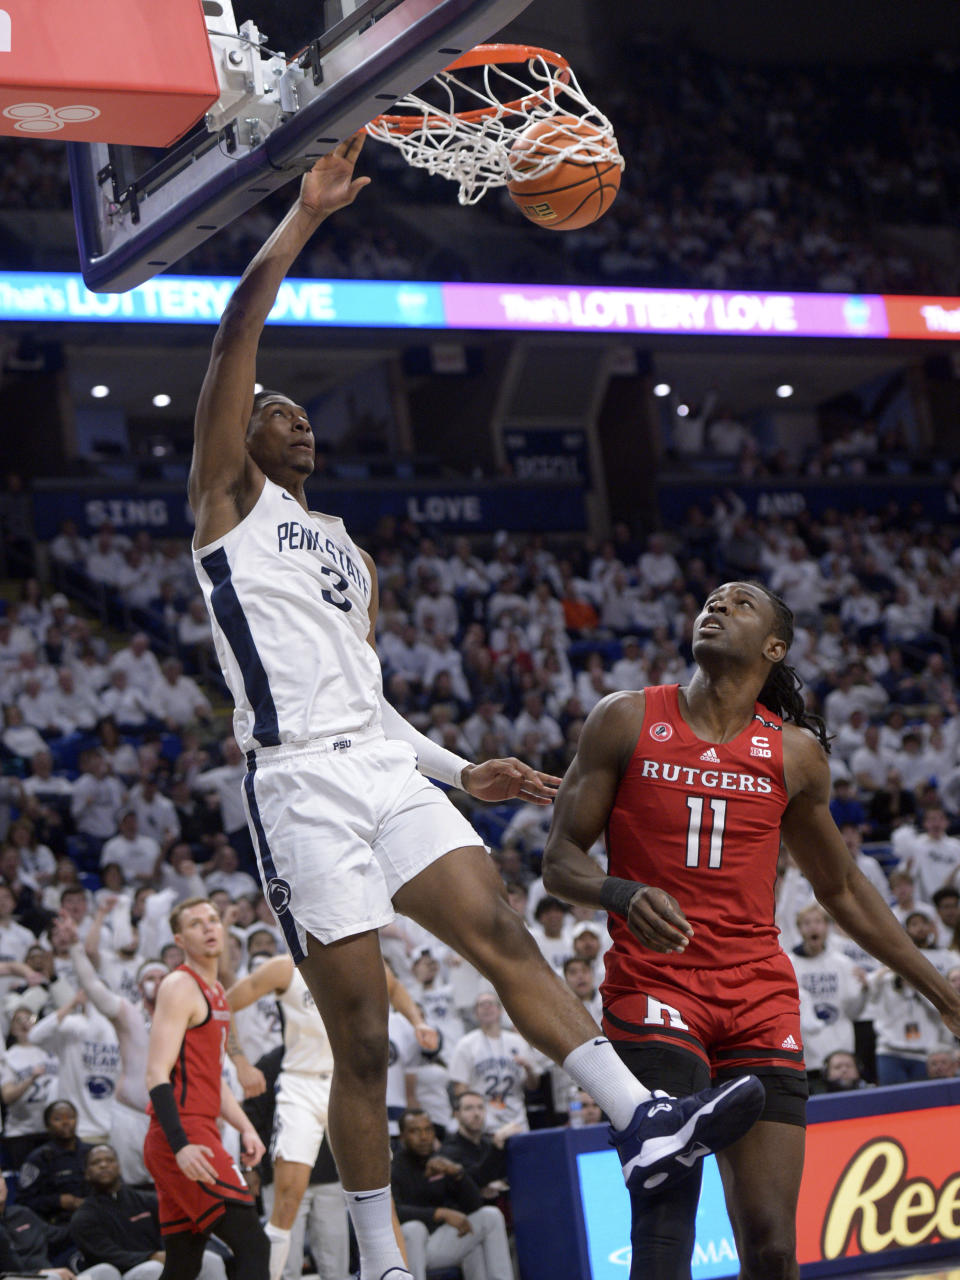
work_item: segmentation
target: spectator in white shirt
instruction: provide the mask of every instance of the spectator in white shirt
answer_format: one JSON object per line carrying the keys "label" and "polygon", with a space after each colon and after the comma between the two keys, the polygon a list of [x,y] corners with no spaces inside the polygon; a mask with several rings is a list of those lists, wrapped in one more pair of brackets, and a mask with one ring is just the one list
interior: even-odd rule
{"label": "spectator in white shirt", "polygon": [[619,690],[638,690],[643,688],[647,681],[646,665],[642,656],[639,638],[635,636],[627,636],[622,641],[622,656],[613,663],[610,674],[612,688]]}
{"label": "spectator in white shirt", "polygon": [[72,668],[64,667],[58,671],[56,688],[50,696],[56,721],[61,733],[70,734],[80,730],[88,733],[95,727],[99,713],[96,699],[85,686],[78,686]]}
{"label": "spectator in white shirt", "polygon": [[[13,918],[16,907],[16,898],[11,888],[6,883],[0,883],[0,961],[24,963],[28,950],[36,943],[36,938],[30,930]],[[5,976],[0,978],[0,995],[6,995],[18,981],[16,977]]]}
{"label": "spectator in white shirt", "polygon": [[573,949],[568,926],[568,908],[563,902],[549,895],[544,895],[537,904],[534,913],[534,922],[530,927],[530,931],[544,957],[558,975],[563,976],[563,966],[573,953]]}
{"label": "spectator in white shirt", "polygon": [[840,832],[850,854],[858,866],[885,900],[890,897],[890,886],[885,872],[877,859],[863,850],[861,828],[855,823],[841,823]]}
{"label": "spectator in white shirt", "polygon": [[827,592],[826,584],[816,562],[810,558],[802,541],[798,539],[790,544],[788,561],[772,573],[770,580],[770,588],[782,597],[792,610],[802,618],[817,615]]}
{"label": "spectator in white shirt", "polygon": [[142,776],[140,782],[130,790],[127,803],[137,814],[139,832],[154,839],[165,852],[180,836],[180,822],[173,802],[159,790],[156,773],[145,771]]}
{"label": "spectator in white shirt", "polygon": [[682,573],[678,562],[668,549],[666,540],[662,534],[654,533],[647,538],[647,549],[640,555],[638,563],[639,579],[641,586],[648,586],[657,591],[666,590],[682,579]]}
{"label": "spectator in white shirt", "polygon": [[815,903],[801,910],[796,918],[801,941],[789,954],[795,970],[801,994],[801,1026],[803,1033],[804,1058],[811,1083],[817,1084],[825,1057],[838,1048],[853,1052],[855,1044],[853,1021],[860,1015],[866,1000],[866,974],[846,956],[827,945],[830,927],[829,918],[821,906]]}
{"label": "spectator in white shirt", "polygon": [[891,762],[890,758],[880,745],[880,727],[874,724],[868,724],[864,731],[863,744],[854,751],[850,759],[850,768],[857,785],[861,790],[874,791],[884,785]]}
{"label": "spectator in white shirt", "polygon": [[79,535],[76,522],[72,520],[64,520],[60,526],[60,531],[49,545],[49,551],[52,558],[60,564],[65,565],[77,564],[85,560],[89,549],[89,541]]}
{"label": "spectator in white shirt", "polygon": [[215,794],[219,804],[221,825],[231,842],[238,833],[247,831],[246,816],[242,799],[242,787],[247,768],[243,754],[233,735],[227,735],[220,743],[222,763],[198,774],[194,780],[192,788],[195,792]]}
{"label": "spectator in white shirt", "polygon": [[476,710],[464,723],[460,728],[469,748],[469,754],[476,757],[480,755],[485,733],[494,735],[497,745],[497,754],[507,756],[511,754],[514,737],[513,723],[501,711],[496,703],[489,699],[482,699],[477,703]]}
{"label": "spectator in white shirt", "polygon": [[221,843],[217,847],[209,864],[202,870],[208,894],[220,889],[226,891],[232,900],[245,896],[256,895],[259,891],[259,885],[252,875],[238,869],[237,853],[229,843]]}
{"label": "spectator in white shirt", "polygon": [[547,752],[559,750],[563,744],[563,734],[557,721],[545,712],[541,695],[533,690],[523,697],[523,709],[514,722],[515,741],[529,734],[535,735],[542,751]]}
{"label": "spectator in white shirt", "polygon": [[485,595],[490,588],[483,562],[472,554],[469,539],[465,537],[458,537],[454,542],[453,555],[447,560],[447,589],[460,593],[471,595]]}
{"label": "spectator in white shirt", "polygon": [[188,652],[193,651],[200,654],[213,653],[213,635],[209,616],[202,598],[194,598],[189,603],[186,610],[179,619],[177,625],[177,637],[179,645]]}
{"label": "spectator in white shirt", "polygon": [[427,578],[424,588],[415,600],[412,619],[415,626],[422,631],[430,630],[451,639],[459,629],[459,617],[456,603],[452,595],[442,590],[440,577],[434,574]]}
{"label": "spectator in white shirt", "polygon": [[575,691],[584,713],[588,714],[601,699],[614,690],[614,685],[607,672],[602,654],[594,652],[587,657],[584,669],[578,673],[575,683]]}
{"label": "spectator in white shirt", "polygon": [[119,584],[125,569],[124,551],[127,540],[122,543],[115,535],[112,526],[105,522],[99,529],[87,553],[85,560],[85,568],[87,575],[92,581],[115,589]]}
{"label": "spectator in white shirt", "polygon": [[149,639],[146,633],[141,631],[134,634],[126,647],[119,650],[112,658],[110,664],[110,670],[122,670],[126,673],[129,683],[139,689],[148,697],[152,695],[161,678],[160,666],[157,658],[151,649]]}
{"label": "spectator in white shirt", "polygon": [[933,805],[924,812],[922,833],[910,827],[900,827],[893,835],[893,848],[899,859],[898,868],[910,871],[915,876],[919,897],[928,903],[936,890],[948,884],[955,884],[960,862],[960,840],[947,834],[947,815],[941,806]]}
{"label": "spectator in white shirt", "polygon": [[120,781],[109,773],[108,763],[102,753],[96,750],[83,753],[80,759],[81,775],[75,783],[71,804],[71,811],[78,832],[101,842],[107,839],[117,831],[119,812],[124,800],[125,791]]}
{"label": "spectator in white shirt", "polygon": [[194,679],[184,674],[182,663],[172,656],[164,661],[161,668],[163,678],[154,690],[153,703],[156,715],[163,720],[170,729],[176,731],[184,728],[198,721],[206,722],[211,719],[212,709],[209,701]]}
{"label": "spectator in white shirt", "polygon": [[452,643],[449,635],[443,631],[436,631],[428,636],[426,658],[423,675],[424,688],[430,689],[438,673],[445,672],[449,675],[454,694],[462,702],[469,705],[472,700],[464,673],[460,651]]}
{"label": "spectator in white shirt", "polygon": [[136,886],[152,883],[157,875],[162,850],[156,840],[140,833],[136,810],[127,807],[120,815],[118,834],[107,840],[102,847],[100,861],[101,869],[111,863],[117,863],[123,870],[127,883]]}
{"label": "spectator in white shirt", "polygon": [[110,683],[100,696],[100,707],[102,714],[109,717],[124,730],[134,732],[141,730],[147,723],[153,703],[153,695],[145,693],[140,687],[130,683],[127,673],[124,669],[115,669],[110,671]]}

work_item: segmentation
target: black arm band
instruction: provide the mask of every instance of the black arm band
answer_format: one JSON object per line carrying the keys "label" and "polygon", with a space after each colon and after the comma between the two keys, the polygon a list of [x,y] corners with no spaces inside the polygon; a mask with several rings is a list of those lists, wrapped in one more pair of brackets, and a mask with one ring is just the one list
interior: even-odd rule
{"label": "black arm band", "polygon": [[181,1118],[176,1103],[171,1083],[161,1083],[150,1090],[149,1096],[157,1120],[161,1126],[175,1156],[184,1147],[189,1144],[189,1140],[182,1126]]}
{"label": "black arm band", "polygon": [[647,886],[640,882],[614,877],[607,876],[603,880],[600,891],[601,904],[608,913],[615,914],[625,919],[628,915],[631,901],[637,892]]}

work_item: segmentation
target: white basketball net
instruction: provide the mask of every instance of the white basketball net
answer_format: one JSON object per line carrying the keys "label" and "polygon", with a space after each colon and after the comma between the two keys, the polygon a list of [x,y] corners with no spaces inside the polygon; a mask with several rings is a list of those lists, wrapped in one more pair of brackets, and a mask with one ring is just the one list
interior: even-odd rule
{"label": "white basketball net", "polygon": [[[584,95],[571,68],[554,66],[536,52],[524,63],[503,65],[493,62],[474,68],[477,82],[469,83],[461,69],[449,69],[433,77],[444,105],[429,102],[413,93],[398,100],[388,116],[380,116],[365,127],[369,135],[398,149],[407,163],[457,183],[459,204],[475,204],[490,189],[515,181],[531,181],[567,160],[616,163],[621,170],[624,166],[610,121]],[[563,122],[558,123],[558,139],[538,139],[530,148],[513,150],[519,136],[535,122],[566,116],[593,126],[597,133],[584,139],[562,134]],[[521,80],[516,73],[525,67],[527,80]]]}

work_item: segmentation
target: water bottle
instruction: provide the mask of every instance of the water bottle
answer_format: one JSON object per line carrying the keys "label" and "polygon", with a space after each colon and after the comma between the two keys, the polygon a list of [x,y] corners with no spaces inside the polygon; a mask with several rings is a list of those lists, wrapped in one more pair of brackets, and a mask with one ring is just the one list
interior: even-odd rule
{"label": "water bottle", "polygon": [[580,1100],[578,1087],[574,1085],[569,1095],[568,1112],[568,1123],[570,1128],[580,1128],[584,1126],[582,1102]]}

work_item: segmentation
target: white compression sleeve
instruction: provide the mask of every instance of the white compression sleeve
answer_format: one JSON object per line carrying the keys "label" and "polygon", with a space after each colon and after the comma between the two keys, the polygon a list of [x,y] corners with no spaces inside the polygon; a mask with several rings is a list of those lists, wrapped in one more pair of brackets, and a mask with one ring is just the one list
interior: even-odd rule
{"label": "white compression sleeve", "polygon": [[403,740],[415,748],[418,758],[417,765],[419,771],[430,778],[461,788],[462,771],[471,762],[442,747],[412,726],[381,694],[380,698],[383,728],[386,738]]}

